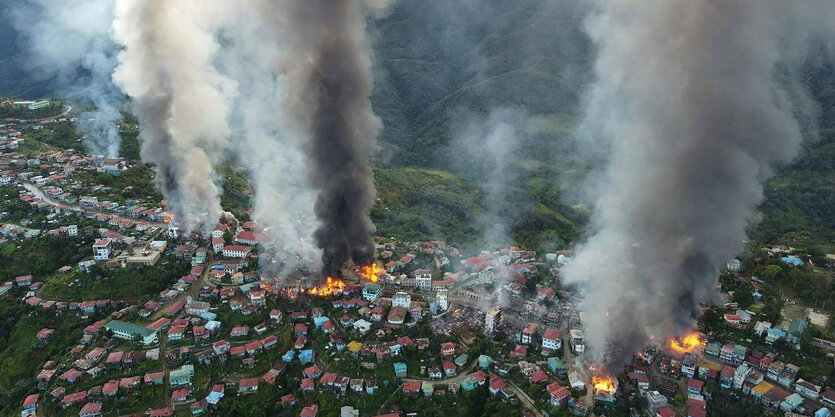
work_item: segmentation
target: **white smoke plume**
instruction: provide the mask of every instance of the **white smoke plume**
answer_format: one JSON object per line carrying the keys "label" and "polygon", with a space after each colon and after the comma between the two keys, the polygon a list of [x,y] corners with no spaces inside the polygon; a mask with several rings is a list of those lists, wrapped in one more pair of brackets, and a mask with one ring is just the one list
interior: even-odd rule
{"label": "white smoke plume", "polygon": [[121,120],[120,107],[125,98],[111,80],[111,75],[116,65],[117,45],[110,39],[109,31],[113,16],[113,0],[25,0],[13,3],[10,12],[12,23],[20,34],[33,71],[37,73],[37,78],[55,78],[57,85],[57,93],[81,104],[94,106],[93,110],[79,114],[79,129],[84,138],[84,143],[90,153],[114,157],[119,156],[120,140],[117,123]]}
{"label": "white smoke plume", "polygon": [[283,104],[288,99],[284,66],[289,65],[281,38],[280,28],[276,27],[273,14],[274,0],[247,0],[229,16],[229,26],[223,29],[224,45],[219,65],[224,74],[237,82],[239,94],[234,104],[230,124],[237,139],[234,152],[238,160],[247,170],[254,189],[254,204],[252,218],[264,227],[276,244],[276,255],[282,256],[283,268],[318,266],[321,252],[312,238],[314,225],[313,209],[316,196],[306,179],[307,170],[303,148],[304,136],[294,125]]}
{"label": "white smoke plume", "polygon": [[720,266],[741,249],[747,224],[757,218],[756,207],[762,198],[762,181],[771,174],[771,163],[792,158],[801,138],[785,88],[774,80],[774,68],[784,57],[781,43],[787,33],[795,34],[832,18],[832,7],[823,2],[786,2],[778,0],[702,1],[625,0],[600,2],[598,10],[588,20],[586,29],[598,48],[595,66],[596,80],[589,92],[583,129],[596,146],[602,146],[608,156],[608,164],[595,187],[594,232],[564,275],[567,282],[579,283],[585,292],[584,321],[593,360],[613,372],[654,337],[656,341],[692,330],[700,311],[700,302],[712,300]]}
{"label": "white smoke plume", "polygon": [[235,94],[235,83],[219,74],[213,64],[220,48],[216,34],[229,12],[229,2],[203,2],[196,0],[169,1],[161,0],[117,0],[112,31],[113,39],[125,48],[118,55],[119,64],[113,75],[114,80],[132,100],[133,108],[140,124],[141,155],[144,161],[156,164],[158,171],[155,179],[177,221],[188,231],[202,226],[209,229],[221,215],[218,187],[215,183],[213,164],[222,152],[229,147],[227,119],[229,115],[229,102]]}
{"label": "white smoke plume", "polygon": [[[510,233],[510,225],[519,214],[518,197],[512,194],[519,194],[515,184],[518,179],[513,161],[522,143],[527,114],[524,109],[517,107],[496,107],[484,116],[468,112],[453,117],[453,137],[451,145],[451,156],[460,171],[465,173],[479,184],[484,194],[485,213],[479,220],[479,227],[484,231],[481,238],[480,247],[491,250],[498,249],[514,243]],[[501,288],[509,282],[510,276],[508,270],[494,270],[494,291],[499,305],[505,306],[508,301],[508,293]]]}

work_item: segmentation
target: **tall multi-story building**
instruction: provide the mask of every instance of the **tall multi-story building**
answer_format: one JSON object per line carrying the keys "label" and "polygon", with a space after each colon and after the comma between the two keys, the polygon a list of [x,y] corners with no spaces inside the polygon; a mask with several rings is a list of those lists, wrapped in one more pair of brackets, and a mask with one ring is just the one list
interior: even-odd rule
{"label": "tall multi-story building", "polygon": [[485,315],[485,334],[493,334],[497,328],[501,323],[502,315],[501,317],[502,312],[501,307],[495,306]]}
{"label": "tall multi-story building", "polygon": [[407,292],[398,291],[392,298],[392,307],[402,307],[408,310],[411,306],[411,297]]}
{"label": "tall multi-story building", "polygon": [[575,353],[580,354],[584,352],[585,348],[584,336],[582,330],[578,329],[571,329],[570,332],[571,345],[572,349]]}
{"label": "tall multi-story building", "polygon": [[415,279],[415,286],[418,290],[425,291],[431,291],[432,285],[431,271],[427,270],[414,270]]}
{"label": "tall multi-story building", "polygon": [[95,260],[99,261],[108,259],[110,255],[111,251],[111,239],[107,238],[102,239],[97,239],[92,246],[93,250],[93,256]]}
{"label": "tall multi-story building", "polygon": [[647,400],[647,406],[649,411],[651,415],[656,415],[659,409],[667,406],[668,402],[666,397],[657,391],[648,391],[645,396]]}
{"label": "tall multi-story building", "polygon": [[449,291],[446,289],[439,289],[436,293],[436,299],[437,305],[440,310],[446,311],[449,306],[448,299],[448,295]]}

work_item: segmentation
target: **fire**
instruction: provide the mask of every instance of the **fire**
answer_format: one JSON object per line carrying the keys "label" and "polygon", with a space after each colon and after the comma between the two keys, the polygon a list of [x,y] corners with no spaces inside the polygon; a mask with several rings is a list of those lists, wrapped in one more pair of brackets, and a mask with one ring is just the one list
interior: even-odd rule
{"label": "fire", "polygon": [[333,277],[327,277],[325,284],[318,287],[314,287],[307,290],[307,294],[325,297],[335,294],[341,293],[345,286],[345,284],[342,280],[331,278]]}
{"label": "fire", "polygon": [[706,341],[700,337],[698,333],[694,332],[685,335],[682,339],[674,338],[670,338],[670,347],[675,351],[681,353],[688,353],[693,351],[697,348],[706,345]]}
{"label": "fire", "polygon": [[374,283],[378,282],[379,277],[384,271],[376,262],[369,265],[362,266],[359,271],[360,275],[371,282]]}
{"label": "fire", "polygon": [[613,393],[616,389],[614,380],[612,378],[604,376],[592,376],[592,382],[595,392],[609,394]]}

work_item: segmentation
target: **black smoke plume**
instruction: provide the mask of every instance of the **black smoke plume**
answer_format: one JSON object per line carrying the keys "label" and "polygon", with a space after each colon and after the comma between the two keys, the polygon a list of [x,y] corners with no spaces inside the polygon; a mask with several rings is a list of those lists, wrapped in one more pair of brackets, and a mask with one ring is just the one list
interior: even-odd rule
{"label": "black smoke plume", "polygon": [[322,250],[323,274],[338,276],[343,265],[350,260],[359,265],[372,263],[374,251],[373,238],[375,228],[368,215],[376,196],[369,160],[380,126],[380,121],[374,114],[368,97],[373,87],[366,21],[371,14],[380,13],[388,6],[389,1],[324,0],[284,1],[279,11],[284,19],[286,52],[288,103],[296,121],[308,136],[306,147],[310,180],[317,192],[315,211],[319,224],[313,236]]}

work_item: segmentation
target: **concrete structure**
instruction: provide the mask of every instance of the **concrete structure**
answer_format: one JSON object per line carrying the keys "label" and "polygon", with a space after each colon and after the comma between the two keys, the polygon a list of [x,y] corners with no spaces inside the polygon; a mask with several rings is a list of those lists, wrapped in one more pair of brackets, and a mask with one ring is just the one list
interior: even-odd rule
{"label": "concrete structure", "polygon": [[369,302],[374,302],[379,296],[381,292],[382,288],[379,284],[367,284],[363,289],[362,293],[363,299]]}
{"label": "concrete structure", "polygon": [[392,307],[400,307],[404,308],[408,310],[411,306],[411,297],[408,293],[399,291],[392,297]]}
{"label": "concrete structure", "polygon": [[579,354],[583,353],[585,349],[584,336],[582,330],[578,329],[571,329],[570,332],[571,345],[572,349],[575,353]]}
{"label": "concrete structure", "polygon": [[93,256],[95,260],[100,261],[109,259],[111,251],[111,239],[107,238],[103,239],[97,239],[92,246],[93,250]]}
{"label": "concrete structure", "polygon": [[440,310],[444,311],[448,310],[449,306],[448,298],[449,292],[447,289],[441,289],[436,292],[436,301],[437,305]]}
{"label": "concrete structure", "polygon": [[502,312],[501,307],[495,306],[485,315],[485,333],[489,335],[493,334],[497,328],[501,323],[502,315],[501,317]]}
{"label": "concrete structure", "polygon": [[112,331],[115,337],[133,341],[138,337],[141,342],[145,345],[153,344],[158,338],[158,331],[149,329],[145,327],[130,323],[117,320],[112,320],[105,325],[106,330]]}
{"label": "concrete structure", "polygon": [[648,409],[651,415],[655,415],[661,408],[667,406],[668,402],[666,397],[661,394],[657,391],[648,391],[645,396],[647,400]]}

